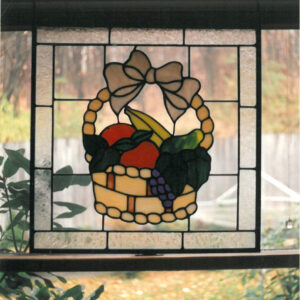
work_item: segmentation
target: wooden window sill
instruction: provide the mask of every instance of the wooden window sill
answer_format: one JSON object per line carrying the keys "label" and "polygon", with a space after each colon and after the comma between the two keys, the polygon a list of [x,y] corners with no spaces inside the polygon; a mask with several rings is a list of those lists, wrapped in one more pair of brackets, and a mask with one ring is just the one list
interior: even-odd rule
{"label": "wooden window sill", "polygon": [[140,256],[124,254],[111,255],[85,254],[80,254],[74,255],[68,254],[42,255],[44,254],[12,255],[0,255],[0,271],[35,271],[39,272],[52,271],[68,271],[72,272],[81,271],[144,271],[153,270],[157,271],[170,270],[206,270],[229,269],[247,269],[270,268],[299,268],[299,250],[266,250],[258,253],[240,253],[218,254],[187,254],[178,255],[174,254],[170,255]]}

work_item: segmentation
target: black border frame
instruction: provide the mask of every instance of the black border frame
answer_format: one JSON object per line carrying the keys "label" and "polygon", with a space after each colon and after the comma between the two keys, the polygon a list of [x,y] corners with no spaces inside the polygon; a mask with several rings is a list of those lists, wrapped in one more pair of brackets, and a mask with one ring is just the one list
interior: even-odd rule
{"label": "black border frame", "polygon": [[151,0],[84,0],[54,0],[50,1],[44,0],[2,0],[2,30],[30,30],[35,18],[33,8],[36,3],[36,25],[41,26],[64,27],[122,27],[167,28],[226,28],[231,29],[235,28],[244,29],[256,28],[259,23],[261,29],[299,29],[299,0],[238,0],[233,1],[223,0]]}

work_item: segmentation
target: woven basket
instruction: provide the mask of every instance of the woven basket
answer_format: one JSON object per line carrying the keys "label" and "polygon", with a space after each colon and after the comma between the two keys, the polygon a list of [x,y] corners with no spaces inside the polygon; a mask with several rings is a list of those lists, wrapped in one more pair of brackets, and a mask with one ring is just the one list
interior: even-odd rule
{"label": "woven basket", "polygon": [[[172,208],[168,209],[164,208],[160,199],[151,195],[150,189],[148,181],[151,176],[151,169],[140,169],[133,167],[126,167],[122,165],[109,166],[106,171],[92,174],[93,188],[95,200],[95,208],[97,212],[103,215],[107,215],[112,218],[120,219],[126,222],[135,222],[139,224],[144,224],[149,223],[154,224],[158,224],[162,222],[173,222],[179,219],[185,219],[197,211],[196,196],[196,192],[191,186],[186,185],[181,195],[174,199]],[[199,95],[195,95],[191,103],[191,107],[195,109],[197,117],[201,123],[200,128],[205,136],[199,146],[209,149],[213,142],[213,138],[212,134],[213,128],[213,123],[210,117],[208,108],[204,105],[203,101]],[[95,135],[95,122],[97,117],[97,113],[102,107],[104,102],[109,101],[111,95],[106,87],[98,93],[97,98],[90,101],[86,112],[84,116],[83,133],[87,135]],[[88,153],[85,157],[89,163],[92,158]]]}

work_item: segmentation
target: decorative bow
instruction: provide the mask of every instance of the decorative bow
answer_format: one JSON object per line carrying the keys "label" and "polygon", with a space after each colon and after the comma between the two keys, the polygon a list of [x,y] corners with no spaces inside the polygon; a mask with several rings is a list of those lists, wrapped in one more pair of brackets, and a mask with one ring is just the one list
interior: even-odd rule
{"label": "decorative bow", "polygon": [[199,81],[193,78],[184,78],[182,74],[183,66],[178,62],[170,62],[159,68],[153,68],[147,56],[142,52],[138,50],[133,50],[130,55],[129,59],[123,64],[119,63],[110,63],[105,66],[104,75],[107,85],[111,95],[111,107],[116,114],[119,114],[123,107],[136,97],[146,83],[152,84],[155,83],[159,86],[162,91],[166,108],[171,118],[174,122],[184,113],[189,106],[194,95],[198,93],[200,86]]}

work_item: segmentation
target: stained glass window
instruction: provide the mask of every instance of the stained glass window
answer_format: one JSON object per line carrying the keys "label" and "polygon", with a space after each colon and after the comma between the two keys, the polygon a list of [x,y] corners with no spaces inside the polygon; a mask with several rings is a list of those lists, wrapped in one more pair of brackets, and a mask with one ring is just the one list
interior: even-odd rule
{"label": "stained glass window", "polygon": [[[37,39],[33,39],[35,69],[32,74],[35,87],[32,124],[33,128],[32,147],[34,158],[31,165],[31,174],[34,178],[33,217],[34,225],[31,231],[31,252],[52,252],[77,251],[106,253],[127,252],[196,252],[259,251],[260,245],[260,32],[255,30],[135,29],[104,28],[88,29],[64,29],[38,28]],[[88,57],[87,53],[96,57],[97,64],[88,67],[79,65]],[[215,90],[214,72],[222,72],[222,89]],[[77,80],[70,82],[64,73],[67,68],[75,72]],[[213,69],[215,57],[222,57],[222,70]],[[75,138],[62,140],[71,127]],[[68,62],[61,58],[69,54]],[[72,220],[66,217],[74,212]],[[205,226],[211,222],[216,226]],[[79,63],[77,54],[82,58]]]}

